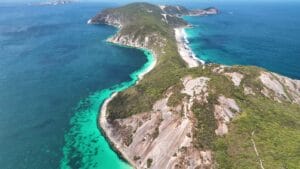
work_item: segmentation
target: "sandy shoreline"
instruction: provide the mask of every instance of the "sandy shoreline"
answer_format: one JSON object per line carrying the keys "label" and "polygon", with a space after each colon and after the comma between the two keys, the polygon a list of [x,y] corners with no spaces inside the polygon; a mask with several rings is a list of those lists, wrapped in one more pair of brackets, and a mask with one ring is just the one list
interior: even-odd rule
{"label": "sandy shoreline", "polygon": [[[118,93],[119,92],[114,92],[110,97],[105,100],[102,106],[101,105],[99,120],[98,118],[99,125],[103,134],[106,138],[107,140],[113,148],[118,154],[122,158],[126,160],[130,165],[134,167],[135,165],[133,164],[135,164],[126,154],[123,150],[123,145],[120,145],[113,135],[111,128],[112,128],[108,122],[107,119],[108,115],[107,114],[107,107],[109,103]],[[145,75],[151,71],[155,67],[157,60],[157,58],[154,52],[148,49],[147,50],[151,52],[151,53],[154,58],[154,60],[149,67],[139,74],[138,75],[138,79],[135,84],[135,85],[138,84],[139,81],[142,80]],[[114,43],[120,45],[116,42],[110,40],[110,39],[106,40],[111,43]],[[128,47],[133,47],[138,49],[142,49],[142,48],[131,46]]]}
{"label": "sandy shoreline", "polygon": [[[118,93],[119,92],[114,92],[110,97],[106,99],[101,107],[100,111],[99,120],[98,118],[99,125],[103,134],[106,138],[109,143],[112,147],[118,154],[119,156],[125,160],[133,167],[135,166],[135,162],[130,159],[123,150],[125,149],[124,145],[119,144],[115,137],[114,138],[114,133],[112,133],[112,126],[108,123],[107,118],[108,117],[107,112],[107,107],[109,103]],[[204,62],[197,58],[188,45],[188,41],[185,33],[184,28],[175,28],[175,34],[178,47],[178,51],[183,60],[187,63],[188,67],[197,67],[201,64],[204,64]],[[147,50],[151,52],[152,56],[154,57],[154,61],[151,64],[151,65],[138,75],[138,79],[135,84],[135,85],[139,83],[140,80],[155,67],[157,61],[157,57],[154,52],[148,49]],[[124,46],[124,45],[112,40],[112,38],[108,38],[107,41],[115,44]],[[127,47],[132,47],[140,49],[144,49],[139,47],[133,46],[129,46]]]}
{"label": "sandy shoreline", "polygon": [[134,162],[127,156],[125,152],[121,151],[124,149],[120,148],[123,146],[117,143],[117,142],[112,135],[113,133],[110,132],[111,130],[110,124],[107,121],[107,106],[112,99],[119,93],[117,92],[115,93],[113,93],[109,98],[105,100],[100,110],[100,115],[99,122],[101,130],[104,136],[109,143],[112,147],[117,153],[117,154],[132,166],[134,166]]}
{"label": "sandy shoreline", "polygon": [[174,29],[175,33],[175,37],[177,42],[178,50],[179,53],[182,58],[187,64],[189,68],[196,67],[197,67],[201,64],[204,64],[205,62],[196,57],[192,50],[188,45],[188,43],[187,36],[185,32],[184,27],[180,28],[176,28]]}

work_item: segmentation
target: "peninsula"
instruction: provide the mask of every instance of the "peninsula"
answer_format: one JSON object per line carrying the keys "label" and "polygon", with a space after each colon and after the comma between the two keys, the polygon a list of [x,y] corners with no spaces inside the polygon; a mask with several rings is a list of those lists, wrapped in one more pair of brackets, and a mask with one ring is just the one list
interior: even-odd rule
{"label": "peninsula", "polygon": [[222,169],[247,168],[296,168],[300,166],[300,157],[299,153],[300,141],[300,82],[257,67],[249,66],[228,66],[213,64],[205,64],[198,60],[186,43],[184,30],[189,24],[180,17],[184,15],[216,15],[219,11],[215,8],[209,8],[201,10],[190,10],[181,6],[159,6],[146,3],[134,3],[118,8],[106,9],[88,21],[89,24],[107,24],[119,28],[118,32],[107,41],[117,44],[150,50],[155,58],[155,62],[141,78],[135,86],[115,94],[102,105],[99,118],[99,122],[101,129],[117,152],[135,168],[218,168]]}

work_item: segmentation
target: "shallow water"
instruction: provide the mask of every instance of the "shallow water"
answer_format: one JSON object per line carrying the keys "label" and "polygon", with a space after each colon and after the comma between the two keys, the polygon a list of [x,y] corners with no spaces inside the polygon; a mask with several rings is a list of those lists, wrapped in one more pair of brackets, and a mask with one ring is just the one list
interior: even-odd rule
{"label": "shallow water", "polygon": [[127,164],[123,162],[109,146],[97,128],[97,117],[100,103],[114,91],[119,90],[133,84],[136,79],[136,74],[130,75],[145,64],[151,62],[150,56],[146,57],[143,51],[131,48],[126,48],[105,43],[105,39],[115,33],[117,29],[103,25],[95,26],[86,24],[86,21],[102,9],[113,5],[99,3],[95,4],[76,4],[61,6],[46,6],[40,7],[36,6],[0,4],[0,47],[1,51],[0,60],[0,161],[1,169],[22,168],[81,168],[129,168]]}
{"label": "shallow water", "polygon": [[[0,163],[2,169],[21,168],[122,168],[130,168],[110,147],[99,131],[97,124],[99,109],[104,100],[114,93],[125,89],[135,84],[138,75],[153,63],[153,58],[149,52],[112,45],[105,42],[106,38],[114,34],[116,29],[103,25],[95,26],[87,25],[86,21],[100,10],[115,5],[102,3],[88,4],[80,4],[51,7],[43,7],[20,5],[0,5],[0,125]],[[200,58],[209,62],[229,64],[257,65],[291,77],[300,78],[299,23],[299,5],[271,5],[215,4],[222,11],[221,15],[208,17],[186,17],[188,21],[197,26],[193,29],[187,30],[191,47]],[[209,5],[194,3],[192,7],[206,7]]]}
{"label": "shallow water", "polygon": [[91,95],[86,99],[80,102],[74,116],[72,117],[71,122],[72,127],[66,136],[66,143],[64,147],[64,157],[61,163],[61,168],[80,168],[78,167],[87,168],[111,168],[115,169],[122,168],[130,168],[130,166],[119,159],[108,144],[104,137],[100,134],[95,121],[99,120],[98,119],[99,111],[99,102],[101,106],[105,100],[110,97],[113,93],[122,91],[132,86],[137,82],[139,75],[148,69],[150,65],[154,63],[154,58],[150,52],[144,50],[144,52],[147,57],[147,63],[143,67],[136,71],[130,74],[131,80],[122,83],[114,86],[110,88],[102,90]]}

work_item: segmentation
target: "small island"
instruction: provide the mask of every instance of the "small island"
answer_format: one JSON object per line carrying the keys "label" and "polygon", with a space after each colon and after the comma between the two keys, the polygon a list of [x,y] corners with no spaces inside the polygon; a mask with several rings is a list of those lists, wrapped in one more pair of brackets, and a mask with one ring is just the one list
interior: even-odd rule
{"label": "small island", "polygon": [[197,58],[188,46],[184,29],[190,25],[180,17],[185,15],[196,16],[216,15],[220,12],[215,8],[191,10],[181,6],[159,6],[147,3],[133,3],[118,8],[106,9],[88,21],[89,24],[107,24],[119,28],[118,32],[106,41],[120,45],[133,47],[150,51],[155,61],[148,69],[139,76],[139,80],[135,86],[114,94],[103,104],[100,111],[99,122],[101,130],[118,153],[135,168],[229,168],[298,168],[300,159],[298,151],[300,139],[299,123],[300,115],[300,81],[291,79],[255,66],[229,66],[214,64],[206,64]]}
{"label": "small island", "polygon": [[42,2],[35,5],[46,6],[52,6],[63,5],[68,4],[76,2],[72,0],[51,0],[53,1]]}

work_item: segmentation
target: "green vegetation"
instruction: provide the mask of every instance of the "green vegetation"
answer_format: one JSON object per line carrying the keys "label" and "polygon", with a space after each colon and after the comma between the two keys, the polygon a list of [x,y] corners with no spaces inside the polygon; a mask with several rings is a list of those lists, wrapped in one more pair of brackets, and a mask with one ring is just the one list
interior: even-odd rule
{"label": "green vegetation", "polygon": [[149,158],[151,159],[147,159],[147,168],[150,168],[152,164],[153,160],[154,159]]}
{"label": "green vegetation", "polygon": [[196,102],[193,106],[193,111],[197,120],[193,134],[196,142],[195,145],[197,148],[205,150],[209,150],[213,148],[213,143],[216,137],[215,132],[215,130],[217,127],[216,121],[214,115],[214,103],[216,102],[216,98],[212,95],[210,95],[208,99],[208,103],[201,104]]}
{"label": "green vegetation", "polygon": [[136,161],[140,159],[140,156],[134,156],[134,161]]}
{"label": "green vegetation", "polygon": [[159,127],[156,127],[153,133],[152,134],[152,138],[154,139],[158,137],[159,133]]}
{"label": "green vegetation", "polygon": [[[182,69],[185,69],[185,64],[181,59],[178,53],[176,41],[174,35],[173,27],[165,22],[160,21],[162,17],[159,7],[144,3],[140,3],[138,5],[134,4],[129,5],[116,9],[125,16],[130,16],[128,22],[126,22],[126,26],[120,30],[120,35],[132,35],[132,37],[138,37],[142,39],[153,34],[157,34],[161,42],[165,45],[163,48],[157,43],[153,42],[150,48],[158,56],[156,67],[148,74],[145,77],[139,84],[125,91],[120,93],[112,100],[108,106],[109,118],[112,119],[124,118],[134,114],[151,110],[153,103],[157,100],[162,97],[167,88],[175,84],[180,80]],[[146,11],[152,11],[150,13]]]}
{"label": "green vegetation", "polygon": [[230,132],[226,137],[217,139],[215,143],[216,159],[221,168],[257,168],[258,164],[258,159],[255,154],[251,139],[251,133],[255,131],[253,138],[255,140],[257,148],[265,168],[297,168],[300,164],[300,121],[299,123],[300,115],[300,109],[298,105],[286,104],[278,103],[260,96],[248,98],[242,105],[243,112],[239,117],[234,120],[230,126]]}
{"label": "green vegetation", "polygon": [[[261,93],[263,85],[258,79],[259,73],[264,70],[256,67],[236,66],[229,68],[225,68],[225,72],[239,72],[245,76],[238,87],[234,86],[230,78],[212,71],[219,65],[206,65],[205,69],[199,68],[187,69],[184,62],[181,59],[178,53],[172,25],[166,23],[161,21],[160,9],[156,6],[144,3],[133,4],[112,10],[126,19],[126,24],[120,31],[120,35],[132,35],[132,37],[142,39],[152,34],[157,34],[160,40],[165,46],[161,47],[158,43],[151,42],[150,48],[157,56],[157,66],[139,82],[139,84],[120,93],[109,103],[108,107],[109,117],[111,120],[128,117],[134,114],[150,111],[154,102],[163,97],[165,93],[172,86],[173,93],[170,97],[168,104],[170,106],[175,106],[179,104],[185,96],[180,93],[181,88],[180,79],[188,75],[195,77],[204,76],[210,78],[208,83],[209,89],[208,103],[195,103],[193,109],[196,119],[195,129],[193,134],[196,147],[200,149],[212,149],[214,153],[214,158],[216,161],[216,168],[225,169],[233,169],[237,168],[254,169],[260,168],[258,158],[255,153],[251,139],[255,141],[257,149],[263,162],[264,168],[299,168],[300,164],[300,106],[288,102],[279,103],[265,97]],[[240,114],[229,124],[229,133],[223,137],[218,137],[215,135],[216,123],[213,113],[217,98],[221,95],[234,99],[241,109]],[[243,86],[250,87],[256,95],[244,95]],[[152,159],[147,159],[147,166],[151,167]],[[154,136],[159,134],[157,128]],[[252,136],[252,132],[256,133]]]}
{"label": "green vegetation", "polygon": [[167,105],[171,107],[175,107],[180,104],[182,103],[184,97],[188,95],[181,93],[181,91],[183,88],[183,86],[181,82],[177,83],[176,85],[172,86],[171,90],[172,92],[171,96],[169,97]]}
{"label": "green vegetation", "polygon": [[[195,104],[193,110],[197,119],[197,124],[195,129],[196,143],[205,148],[212,147],[217,164],[216,167],[222,169],[238,169],[243,168],[252,169],[260,168],[258,158],[255,153],[251,139],[255,141],[259,154],[265,168],[298,168],[300,165],[300,106],[292,103],[279,103],[265,97],[260,92],[264,85],[258,80],[259,72],[265,70],[257,67],[237,66],[225,69],[226,72],[240,72],[244,77],[239,87],[234,86],[229,77],[211,72],[215,68],[215,64],[205,70],[193,69],[189,72],[194,76],[205,76],[210,78],[209,85],[209,91],[210,97],[207,105]],[[229,126],[229,133],[224,137],[218,137],[214,136],[215,125],[214,120],[211,116],[213,110],[211,108],[216,101],[216,96],[223,95],[236,101],[240,107],[242,111],[237,118],[232,121]],[[256,95],[245,95],[242,86],[247,86],[252,88]],[[255,133],[253,137],[250,135],[254,131]]]}

